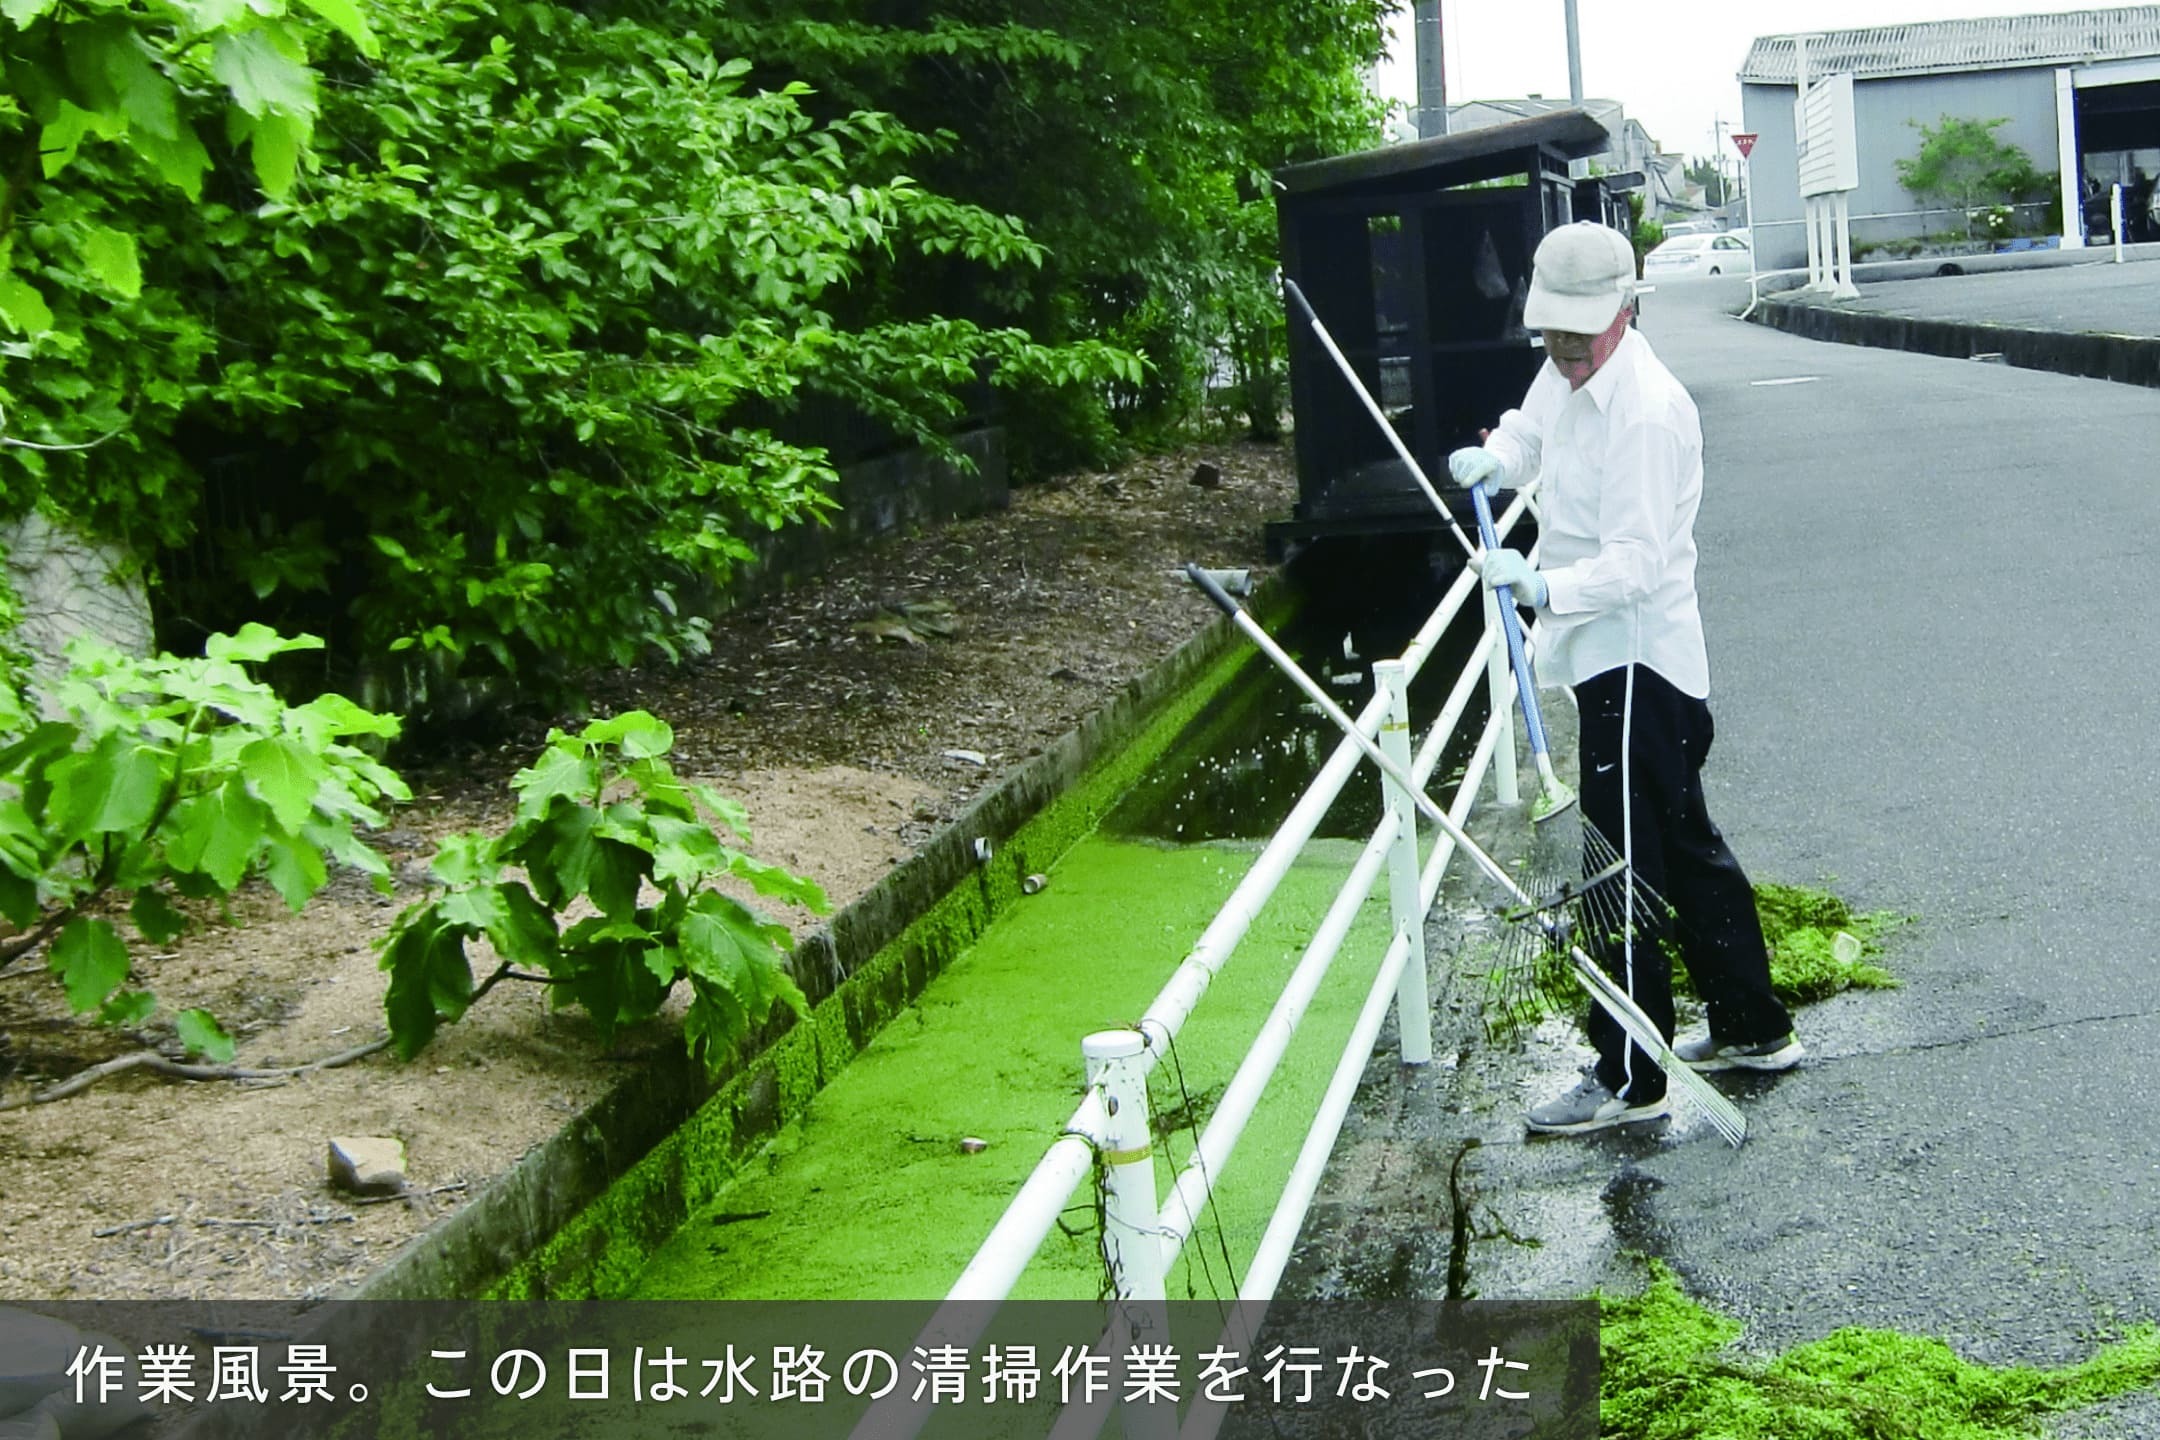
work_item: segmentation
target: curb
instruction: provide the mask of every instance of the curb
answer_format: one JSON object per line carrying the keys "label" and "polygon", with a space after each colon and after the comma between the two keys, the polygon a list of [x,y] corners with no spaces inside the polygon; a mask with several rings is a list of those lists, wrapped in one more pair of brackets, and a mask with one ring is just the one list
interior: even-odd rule
{"label": "curb", "polygon": [[1846,309],[1818,302],[1764,297],[1752,321],[1811,339],[1906,351],[1959,359],[1988,358],[2019,367],[2160,389],[2160,337],[2040,330],[1970,321],[1932,319],[1892,313]]}

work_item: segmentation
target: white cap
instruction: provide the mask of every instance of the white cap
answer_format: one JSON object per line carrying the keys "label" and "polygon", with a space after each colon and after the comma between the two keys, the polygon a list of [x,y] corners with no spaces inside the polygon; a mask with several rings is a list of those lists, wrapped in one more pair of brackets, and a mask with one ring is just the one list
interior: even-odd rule
{"label": "white cap", "polygon": [[1523,324],[1531,330],[1549,329],[1587,335],[1605,332],[1634,291],[1636,272],[1633,246],[1616,228],[1595,222],[1579,221],[1551,230],[1537,248]]}

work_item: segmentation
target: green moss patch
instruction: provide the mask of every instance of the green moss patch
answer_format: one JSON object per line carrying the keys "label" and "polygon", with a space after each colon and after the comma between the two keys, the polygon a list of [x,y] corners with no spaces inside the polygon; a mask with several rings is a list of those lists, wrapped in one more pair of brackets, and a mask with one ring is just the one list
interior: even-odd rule
{"label": "green moss patch", "polygon": [[[1888,912],[1854,912],[1844,900],[1824,890],[1767,882],[1755,885],[1757,908],[1770,954],[1773,990],[1787,1006],[1814,1003],[1844,990],[1894,988],[1898,982],[1885,968],[1868,958],[1881,952],[1880,938],[1903,921]],[[1849,935],[1857,945],[1837,943],[1840,935]]]}
{"label": "green moss patch", "polygon": [[2142,1326],[2078,1365],[2053,1370],[1979,1365],[1959,1358],[1943,1341],[1851,1326],[1771,1359],[1750,1358],[1730,1350],[1741,1326],[1689,1300],[1663,1266],[1653,1266],[1651,1283],[1641,1294],[1622,1298],[1602,1295],[1602,1434],[1609,1440],[2012,1440],[2034,1436],[2041,1418],[2160,1384],[2160,1328]]}
{"label": "green moss patch", "polygon": [[[806,1111],[658,1252],[631,1291],[638,1299],[936,1298],[947,1291],[1080,1101],[1081,1038],[1092,1031],[1129,1027],[1162,987],[1252,862],[1254,846],[1172,847],[1091,837],[1052,869],[1048,888],[1000,920],[822,1090]],[[1219,1197],[1170,1282],[1172,1295],[1226,1296],[1264,1229],[1283,1175],[1324,1090],[1390,932],[1384,896],[1370,900],[1228,1167]],[[1290,872],[1150,1078],[1151,1110],[1158,1118],[1158,1193],[1164,1193],[1347,873],[1355,845],[1319,843]],[[1102,1284],[1093,1202],[1085,1181],[1016,1293],[1017,1298],[1091,1298]]]}

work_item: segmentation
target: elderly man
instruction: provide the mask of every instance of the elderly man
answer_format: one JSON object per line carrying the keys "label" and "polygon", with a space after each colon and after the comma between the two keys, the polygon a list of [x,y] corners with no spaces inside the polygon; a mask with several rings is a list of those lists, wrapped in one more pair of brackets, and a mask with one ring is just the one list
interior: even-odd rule
{"label": "elderly man", "polygon": [[[1551,231],[1536,252],[1524,323],[1542,334],[1546,358],[1518,409],[1507,412],[1479,446],[1453,452],[1450,473],[1463,486],[1541,483],[1542,566],[1508,549],[1485,556],[1480,575],[1540,611],[1540,668],[1573,688],[1580,717],[1580,802],[1584,819],[1622,848],[1638,877],[1672,906],[1672,937],[1708,1010],[1708,1032],[1675,1048],[1694,1069],[1787,1070],[1804,1055],[1784,1006],[1774,997],[1752,887],[1706,809],[1700,773],[1712,741],[1707,660],[1695,589],[1696,548],[1693,532],[1703,481],[1700,423],[1690,396],[1631,324],[1636,273],[1632,246],[1612,227],[1580,221]],[[1588,1029],[1599,1060],[1573,1090],[1528,1112],[1534,1131],[1578,1134],[1666,1114],[1666,1076],[1601,1009],[1592,1006]],[[1670,1040],[1675,1020],[1662,917],[1651,917],[1632,938],[1601,945],[1598,958]]]}

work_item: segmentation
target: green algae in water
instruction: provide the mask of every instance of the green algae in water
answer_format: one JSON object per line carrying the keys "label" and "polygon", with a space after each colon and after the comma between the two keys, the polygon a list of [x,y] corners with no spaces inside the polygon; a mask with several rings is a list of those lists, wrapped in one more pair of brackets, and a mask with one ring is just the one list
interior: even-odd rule
{"label": "green algae in water", "polygon": [[[1256,846],[1172,847],[1096,838],[1079,843],[1052,871],[1050,887],[999,921],[884,1030],[720,1196],[655,1254],[632,1291],[635,1298],[937,1298],[950,1287],[1079,1102],[1082,1036],[1136,1021],[1249,868]],[[1302,1139],[1391,932],[1384,892],[1369,900],[1228,1166],[1220,1194],[1169,1281],[1173,1297],[1232,1294],[1222,1250],[1241,1270],[1273,1210],[1278,1180]],[[1220,973],[1151,1082],[1152,1108],[1204,1112],[1243,1056],[1361,847],[1311,845]],[[1084,1186],[1014,1294],[1019,1298],[1085,1298],[1102,1287],[1091,1199]],[[1194,1139],[1187,1129],[1158,1149],[1158,1189],[1166,1192]],[[961,1152],[964,1136],[989,1142],[979,1154]]]}
{"label": "green algae in water", "polygon": [[1941,1340],[1850,1326],[1766,1360],[1742,1356],[1728,1349],[1742,1327],[1688,1299],[1666,1268],[1653,1264],[1651,1282],[1639,1296],[1602,1296],[1601,1434],[1612,1440],[2028,1440],[2041,1418],[2160,1384],[2160,1328],[2141,1326],[2080,1364],[2053,1370],[1984,1366],[1961,1359]]}

